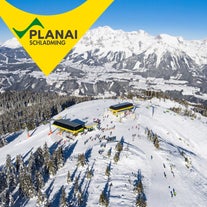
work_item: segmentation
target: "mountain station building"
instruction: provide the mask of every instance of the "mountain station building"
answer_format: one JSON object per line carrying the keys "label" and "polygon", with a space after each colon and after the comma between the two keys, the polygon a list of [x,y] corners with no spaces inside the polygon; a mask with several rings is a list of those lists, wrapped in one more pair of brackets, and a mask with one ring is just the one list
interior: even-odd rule
{"label": "mountain station building", "polygon": [[71,121],[67,119],[58,119],[60,120],[55,120],[53,124],[54,125],[62,130],[69,132],[75,135],[76,134],[80,133],[78,132],[83,132],[84,130],[85,124],[86,123],[78,119],[76,119]]}
{"label": "mountain station building", "polygon": [[134,105],[132,103],[128,102],[122,102],[124,103],[120,103],[115,105],[110,106],[109,109],[112,113],[116,115],[120,112],[124,112],[130,110],[134,108]]}

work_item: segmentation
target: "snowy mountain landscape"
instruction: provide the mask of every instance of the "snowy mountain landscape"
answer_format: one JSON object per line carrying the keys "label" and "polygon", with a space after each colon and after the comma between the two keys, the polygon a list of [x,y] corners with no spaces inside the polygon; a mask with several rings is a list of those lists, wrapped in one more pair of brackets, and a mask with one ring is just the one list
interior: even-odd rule
{"label": "snowy mountain landscape", "polygon": [[15,90],[52,91],[71,95],[106,96],[121,95],[136,91],[138,89],[158,91],[163,91],[172,96],[182,98],[196,102],[206,102],[207,94],[207,80],[206,76],[207,72],[207,40],[185,40],[181,37],[176,37],[165,34],[153,36],[142,30],[131,32],[127,32],[120,30],[115,30],[106,26],[90,30],[80,41],[76,46],[63,60],[59,66],[47,77],[44,76],[15,39],[8,40],[0,46],[0,65],[1,91]]}
{"label": "snowy mountain landscape", "polygon": [[[52,207],[61,206],[84,206],[93,207],[97,206],[126,207],[144,206],[173,207],[205,207],[207,202],[207,145],[206,132],[207,118],[196,112],[192,112],[192,108],[171,100],[154,98],[150,100],[143,100],[135,98],[132,100],[110,99],[95,100],[79,103],[66,109],[51,119],[51,123],[55,119],[80,119],[87,123],[96,120],[100,120],[100,127],[94,130],[74,136],[65,132],[61,133],[53,124],[51,135],[49,124],[43,124],[29,132],[29,138],[26,131],[20,131],[3,137],[8,143],[1,148],[0,166],[1,164],[0,181],[1,206],[48,206],[48,202]],[[121,113],[116,116],[109,111],[109,106],[126,101],[133,102],[135,108],[129,113]]]}
{"label": "snowy mountain landscape", "polygon": [[[185,40],[181,37],[176,37],[165,34],[153,36],[142,30],[131,32],[115,30],[107,26],[90,30],[49,76],[45,76],[31,59],[15,38],[6,41],[0,47],[0,202],[0,207],[58,207],[94,207],[98,206],[123,207],[205,207],[207,202],[207,104],[207,40]],[[79,119],[86,123],[99,123],[94,128],[75,135],[59,129],[52,123],[58,119],[70,120]],[[110,105],[122,103],[127,101],[133,103],[134,109],[114,115],[109,109]]]}

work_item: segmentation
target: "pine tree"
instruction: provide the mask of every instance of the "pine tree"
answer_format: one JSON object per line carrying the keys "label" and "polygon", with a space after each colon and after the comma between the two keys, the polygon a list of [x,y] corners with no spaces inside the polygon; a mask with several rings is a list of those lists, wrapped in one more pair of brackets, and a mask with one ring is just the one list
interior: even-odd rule
{"label": "pine tree", "polygon": [[7,143],[7,141],[3,135],[1,138],[0,136],[0,148],[6,145]]}
{"label": "pine tree", "polygon": [[11,160],[11,156],[9,155],[7,155],[6,159],[6,163],[4,169],[4,170],[6,177],[6,182],[9,189],[9,190],[13,190],[15,188],[16,184],[15,168]]}
{"label": "pine tree", "polygon": [[14,174],[15,170],[15,169],[11,159],[11,155],[8,154],[6,158],[6,162],[5,165],[4,170],[6,174],[9,173],[13,172]]}
{"label": "pine tree", "polygon": [[34,185],[37,192],[41,189],[42,189],[44,185],[44,181],[42,173],[39,171],[38,173],[36,170],[35,176]]}
{"label": "pine tree", "polygon": [[7,184],[6,177],[5,173],[1,172],[0,173],[0,193],[4,191],[7,187]]}
{"label": "pine tree", "polygon": [[40,189],[37,194],[37,199],[36,206],[39,207],[49,207],[49,204],[48,199],[45,194],[42,193]]}
{"label": "pine tree", "polygon": [[87,167],[86,176],[86,178],[89,179],[91,179],[93,175],[93,170],[91,169],[90,171]]}
{"label": "pine tree", "polygon": [[60,201],[59,206],[62,207],[67,207],[68,205],[66,197],[65,189],[63,186],[62,189]]}
{"label": "pine tree", "polygon": [[143,192],[143,187],[142,182],[140,179],[136,185],[135,184],[134,191],[135,191],[139,194]]}
{"label": "pine tree", "polygon": [[43,147],[43,150],[44,162],[46,166],[49,161],[50,159],[50,154],[49,149],[46,142],[45,143]]}
{"label": "pine tree", "polygon": [[63,167],[64,163],[64,159],[62,146],[60,147],[59,147],[56,153],[55,152],[57,163],[57,165],[58,169],[62,167]]}
{"label": "pine tree", "polygon": [[107,207],[109,204],[108,198],[107,197],[104,192],[103,190],[102,193],[100,195],[99,200],[99,204]]}
{"label": "pine tree", "polygon": [[83,202],[83,194],[81,190],[78,190],[77,195],[78,207],[79,205],[80,207]]}
{"label": "pine tree", "polygon": [[10,194],[8,189],[6,189],[1,193],[0,202],[0,206],[3,207],[8,207],[9,206],[9,202]]}
{"label": "pine tree", "polygon": [[159,148],[159,141],[157,137],[157,135],[154,140],[154,145],[158,150]]}
{"label": "pine tree", "polygon": [[118,142],[115,148],[116,148],[117,152],[121,152],[123,149],[123,144],[120,142]]}
{"label": "pine tree", "polygon": [[12,207],[13,207],[14,203],[14,199],[11,193],[9,196],[9,205],[7,206]]}
{"label": "pine tree", "polygon": [[76,177],[74,183],[74,192],[77,193],[79,188],[78,177]]}
{"label": "pine tree", "polygon": [[70,171],[68,171],[67,176],[67,182],[69,185],[72,180],[71,179]]}
{"label": "pine tree", "polygon": [[12,172],[10,172],[10,173],[6,175],[6,179],[7,185],[9,190],[12,191],[16,188],[16,184],[17,182],[15,174]]}
{"label": "pine tree", "polygon": [[17,155],[16,158],[15,165],[16,169],[16,173],[19,174],[20,170],[20,169],[24,168],[24,163],[21,155]]}
{"label": "pine tree", "polygon": [[17,155],[16,158],[15,164],[16,170],[17,175],[19,173],[20,165],[20,156],[22,155]]}
{"label": "pine tree", "polygon": [[22,188],[23,184],[23,180],[25,173],[25,167],[24,167],[20,169],[19,176],[19,180],[18,178],[19,184],[19,192],[18,190],[19,194],[19,198],[20,197],[24,196],[24,193]]}
{"label": "pine tree", "polygon": [[120,154],[119,152],[116,152],[113,159],[114,159],[114,161],[116,164],[119,160]]}
{"label": "pine tree", "polygon": [[30,175],[27,175],[26,179],[25,192],[28,192],[26,193],[29,198],[30,198],[34,197],[36,193],[34,188],[33,183],[31,179]]}
{"label": "pine tree", "polygon": [[20,193],[29,198],[31,198],[35,196],[35,191],[33,183],[31,177],[31,175],[25,171],[25,168],[22,173],[21,171],[20,178],[19,176],[20,183],[19,187],[21,192]]}
{"label": "pine tree", "polygon": [[105,173],[105,175],[109,177],[110,175],[110,167],[111,166],[107,165]]}
{"label": "pine tree", "polygon": [[37,170],[41,169],[44,164],[44,158],[43,151],[41,147],[39,147],[34,154],[36,168]]}
{"label": "pine tree", "polygon": [[110,157],[111,156],[112,148],[110,148],[107,153],[107,156]]}
{"label": "pine tree", "polygon": [[86,163],[86,161],[85,154],[81,153],[83,154],[79,154],[78,157],[78,165],[84,166]]}
{"label": "pine tree", "polygon": [[50,176],[54,176],[56,174],[57,168],[53,159],[53,158],[49,160],[47,168],[48,168],[48,171]]}
{"label": "pine tree", "polygon": [[147,205],[146,201],[142,195],[143,194],[139,194],[136,200],[136,206],[139,207],[146,207]]}
{"label": "pine tree", "polygon": [[43,195],[41,191],[42,190],[38,190],[37,196],[37,200],[36,205],[37,207],[41,207],[44,199],[43,200]]}
{"label": "pine tree", "polygon": [[33,175],[36,169],[36,166],[34,154],[31,152],[28,162],[28,172]]}

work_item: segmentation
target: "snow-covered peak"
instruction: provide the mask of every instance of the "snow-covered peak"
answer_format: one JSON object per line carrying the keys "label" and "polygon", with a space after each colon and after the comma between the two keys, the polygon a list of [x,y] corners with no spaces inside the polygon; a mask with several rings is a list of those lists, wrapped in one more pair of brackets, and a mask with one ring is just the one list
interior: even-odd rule
{"label": "snow-covered peak", "polygon": [[109,26],[99,26],[99,27],[89,30],[89,32],[92,31],[96,31],[99,32],[97,31],[109,32],[107,31],[113,32],[114,30]]}
{"label": "snow-covered peak", "polygon": [[157,40],[161,43],[163,43],[174,47],[179,45],[179,44],[183,43],[183,38],[181,37],[176,37],[166,34],[162,34],[158,35],[154,38]]}
{"label": "snow-covered peak", "polygon": [[142,35],[147,35],[149,34],[145,31],[141,29],[137,31],[137,34]]}
{"label": "snow-covered peak", "polygon": [[[114,55],[120,56],[125,59],[135,54],[138,55],[145,53],[148,54],[153,54],[162,58],[162,56],[168,52],[174,57],[180,54],[186,54],[198,65],[203,65],[207,64],[207,40],[193,40],[191,41],[185,40],[181,37],[177,37],[166,34],[162,34],[155,36],[149,34],[143,30],[128,32],[121,30],[115,30],[108,26],[102,26],[104,27],[99,27],[89,30],[85,35],[74,48],[73,54],[80,55],[86,59],[92,56],[98,59],[102,59],[113,61],[118,59]],[[17,40],[13,38],[4,43],[1,47],[14,48],[21,47]],[[118,57],[119,62],[121,60]]]}
{"label": "snow-covered peak", "polygon": [[180,36],[178,37],[177,38],[180,43],[182,43],[184,42],[184,40],[182,36]]}
{"label": "snow-covered peak", "polygon": [[[91,30],[86,33],[86,34],[76,46],[75,48],[75,52],[78,53],[84,53],[88,51],[99,51],[99,53],[103,56],[111,52],[124,52],[126,56],[127,57],[131,56],[133,52],[134,53],[139,53],[145,50],[152,43],[153,37],[146,33],[145,31],[141,30],[130,32],[126,32],[122,30],[115,30],[107,26],[103,26],[105,27],[99,27]],[[98,55],[97,52],[96,55]]]}
{"label": "snow-covered peak", "polygon": [[10,39],[4,42],[4,43],[0,46],[3,47],[14,49],[21,47],[21,46],[17,39],[15,38],[11,38],[13,39]]}
{"label": "snow-covered peak", "polygon": [[203,39],[203,44],[206,45],[207,45],[207,39],[205,39],[204,41]]}
{"label": "snow-covered peak", "polygon": [[193,41],[185,40],[180,36],[173,36],[166,34],[162,34],[155,36],[149,34],[143,30],[139,30],[130,32],[126,32],[122,30],[115,30],[107,26],[103,27],[99,27],[89,31],[75,47],[75,52],[83,54],[89,51],[96,51],[96,55],[103,57],[110,53],[123,52],[126,58],[131,56],[134,54],[149,53],[153,52],[156,56],[161,56],[167,52],[170,52],[172,56],[176,56],[180,54],[186,54],[190,56],[194,60],[196,64],[200,65],[207,64],[207,57],[206,53],[207,49],[206,45],[207,45],[206,40],[195,40]]}

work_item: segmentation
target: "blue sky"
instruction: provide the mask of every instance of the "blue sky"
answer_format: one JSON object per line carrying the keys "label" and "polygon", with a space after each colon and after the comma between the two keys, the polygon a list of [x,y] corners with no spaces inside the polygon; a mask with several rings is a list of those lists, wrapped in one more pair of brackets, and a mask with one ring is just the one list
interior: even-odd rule
{"label": "blue sky", "polygon": [[[107,25],[115,29],[122,29],[126,31],[133,31],[142,29],[152,35],[164,33],[176,36],[181,36],[187,39],[207,39],[207,0],[114,0],[114,3],[108,9],[97,21],[93,26],[94,27]],[[86,0],[15,0],[6,0],[20,9],[33,13],[49,15],[65,12],[71,10],[85,1]],[[0,43],[12,37],[12,35],[0,19]]]}

